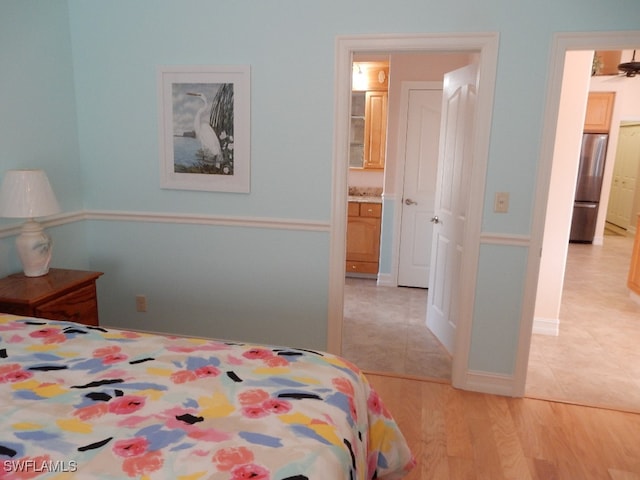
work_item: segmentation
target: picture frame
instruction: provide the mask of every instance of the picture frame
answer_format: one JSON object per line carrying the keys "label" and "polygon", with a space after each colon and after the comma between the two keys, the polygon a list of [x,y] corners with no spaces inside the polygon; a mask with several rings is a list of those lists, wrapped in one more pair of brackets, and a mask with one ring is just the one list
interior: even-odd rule
{"label": "picture frame", "polygon": [[246,65],[233,66],[158,66],[158,101],[159,105],[161,188],[171,189],[250,193],[250,67]]}

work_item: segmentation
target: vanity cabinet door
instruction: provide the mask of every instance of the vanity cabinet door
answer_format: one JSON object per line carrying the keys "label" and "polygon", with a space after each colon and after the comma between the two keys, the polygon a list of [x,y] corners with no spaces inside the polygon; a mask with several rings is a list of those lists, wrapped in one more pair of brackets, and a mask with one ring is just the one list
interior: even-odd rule
{"label": "vanity cabinet door", "polygon": [[349,202],[349,212],[347,228],[346,269],[346,273],[374,274],[378,274],[378,268],[380,245],[381,217],[381,204]]}

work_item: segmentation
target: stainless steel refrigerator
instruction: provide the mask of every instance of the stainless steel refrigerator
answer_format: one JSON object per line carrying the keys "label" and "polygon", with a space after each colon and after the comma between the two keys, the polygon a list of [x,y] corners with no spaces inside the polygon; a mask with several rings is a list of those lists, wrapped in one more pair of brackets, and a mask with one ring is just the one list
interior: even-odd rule
{"label": "stainless steel refrigerator", "polygon": [[584,133],[582,140],[580,158],[570,236],[570,242],[581,243],[592,243],[594,238],[596,223],[601,192],[608,138],[608,134],[598,134]]}

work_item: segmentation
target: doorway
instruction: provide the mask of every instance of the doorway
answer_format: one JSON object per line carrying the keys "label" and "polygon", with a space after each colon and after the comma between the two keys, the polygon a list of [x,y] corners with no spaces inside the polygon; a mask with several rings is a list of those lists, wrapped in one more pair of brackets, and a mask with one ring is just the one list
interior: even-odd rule
{"label": "doorway", "polygon": [[[477,54],[482,87],[478,92],[476,121],[479,126],[478,133],[474,139],[474,150],[476,154],[473,165],[472,184],[470,190],[470,218],[475,219],[465,233],[464,244],[469,247],[463,261],[463,267],[468,274],[458,287],[460,297],[464,299],[460,307],[461,318],[470,318],[473,304],[480,229],[481,210],[483,202],[489,139],[489,132],[497,58],[497,34],[479,34],[466,36],[451,35],[399,36],[342,37],[338,39],[336,61],[336,116],[334,138],[334,166],[330,255],[331,260],[330,271],[328,336],[328,350],[341,353],[344,295],[345,236],[346,222],[349,99],[351,94],[351,66],[354,53],[376,53],[465,52]],[[457,331],[457,342],[464,347],[457,348],[453,361],[452,383],[456,386],[465,386],[468,352],[467,344],[470,337],[471,324],[461,323]]]}
{"label": "doorway", "polygon": [[[546,213],[550,198],[551,175],[561,100],[561,96],[566,54],[570,51],[619,50],[632,49],[640,43],[640,31],[636,32],[603,32],[597,33],[559,34],[554,37],[551,59],[551,66],[546,105],[538,176],[532,228],[532,247],[542,246],[545,232]],[[524,309],[522,326],[519,341],[514,379],[515,395],[524,396],[532,334],[532,326],[535,308],[535,292],[537,288],[540,262],[532,256],[536,253],[532,251],[527,272],[527,281],[526,290],[527,304]]]}
{"label": "doorway", "polygon": [[[610,197],[607,211],[606,222],[627,231],[635,232],[635,197],[637,196],[638,174],[640,162],[640,122],[621,122],[613,175]],[[640,103],[637,110],[640,117]],[[640,90],[640,84],[637,89]]]}
{"label": "doorway", "polygon": [[[618,127],[621,119],[639,115],[640,111],[630,109],[631,103],[623,101],[630,89],[636,89],[637,83],[616,75],[592,77],[590,70],[594,50],[568,48],[565,52],[562,95],[558,99],[557,139],[555,146],[556,156],[549,185],[548,202],[554,208],[547,214],[542,259],[535,320],[549,316],[548,326],[555,323],[552,336],[539,335],[532,339],[526,391],[527,396],[541,397],[547,395],[548,399],[571,399],[575,403],[603,406],[602,399],[615,390],[612,385],[624,385],[626,365],[634,362],[620,362],[620,356],[624,355],[625,343],[639,337],[637,331],[625,318],[630,315],[637,316],[640,309],[630,301],[626,287],[626,276],[629,266],[631,240],[597,232],[593,245],[568,245],[566,226],[570,221],[570,214],[573,198],[572,191],[566,196],[559,194],[569,181],[575,184],[576,173],[561,159],[569,157],[577,164],[580,138],[583,131],[579,112],[582,108],[575,109],[575,96],[585,99],[587,91],[614,91],[619,100],[616,104],[609,134],[609,145],[602,198],[603,208],[600,217],[598,229],[602,229],[618,140]],[[567,149],[568,155],[556,155],[563,147],[563,141],[572,144],[572,150]],[[628,391],[628,398],[634,398],[630,388],[622,387],[617,391]],[[611,401],[608,407],[619,407],[623,403]],[[548,281],[552,276],[557,276],[558,284]],[[544,331],[536,322],[534,332]],[[626,248],[616,247],[621,241]],[[560,351],[563,360],[557,363]],[[583,338],[576,342],[576,335]],[[628,334],[620,336],[621,330]],[[558,310],[551,311],[555,304]],[[549,382],[542,382],[544,376]]]}

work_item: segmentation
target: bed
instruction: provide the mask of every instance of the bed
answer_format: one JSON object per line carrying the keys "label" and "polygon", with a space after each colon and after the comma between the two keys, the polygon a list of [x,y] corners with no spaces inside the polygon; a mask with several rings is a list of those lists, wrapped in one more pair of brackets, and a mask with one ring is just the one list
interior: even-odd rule
{"label": "bed", "polygon": [[400,479],[414,467],[414,460],[399,428],[366,378],[356,367],[340,357],[319,351],[150,334],[88,326],[75,323],[0,314],[0,478],[97,478],[273,480],[336,479]]}

